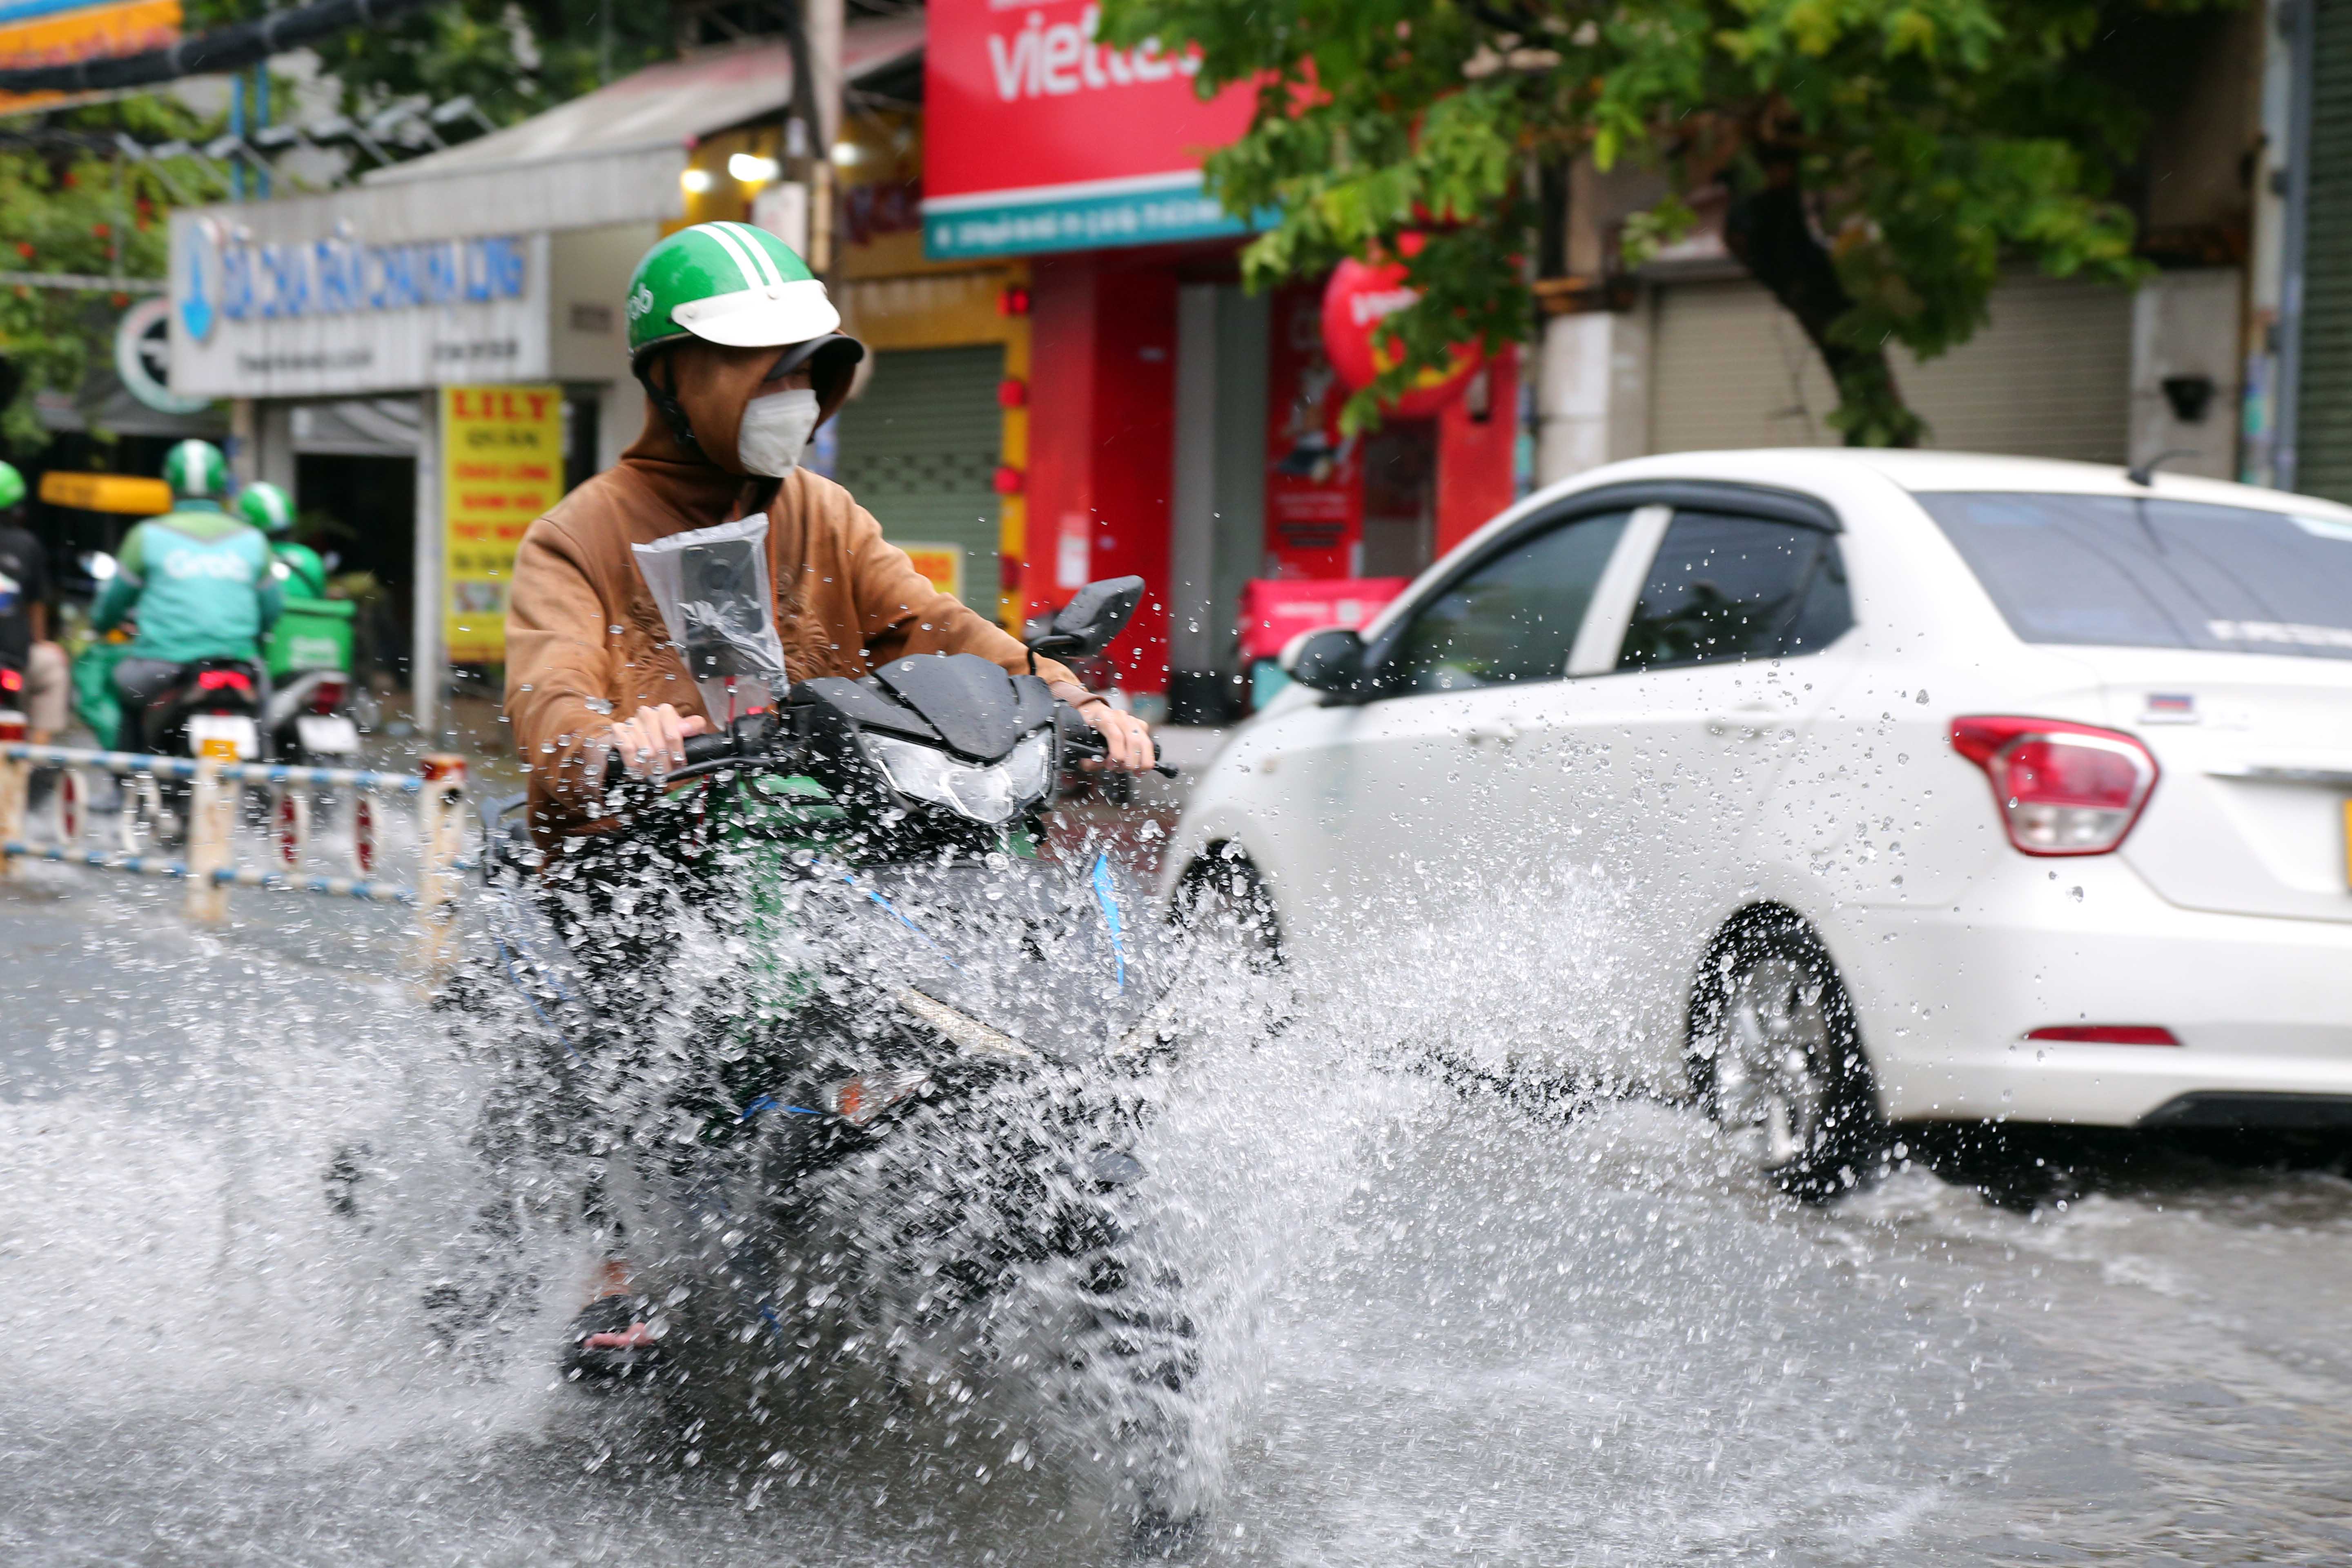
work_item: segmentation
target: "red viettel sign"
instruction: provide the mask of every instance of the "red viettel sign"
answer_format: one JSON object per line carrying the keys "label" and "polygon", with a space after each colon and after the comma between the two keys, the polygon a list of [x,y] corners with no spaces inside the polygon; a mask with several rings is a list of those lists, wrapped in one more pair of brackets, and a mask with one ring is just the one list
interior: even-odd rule
{"label": "red viettel sign", "polygon": [[[1402,263],[1371,264],[1350,258],[1337,266],[1325,291],[1322,316],[1325,348],[1334,371],[1349,387],[1360,391],[1399,359],[1401,351],[1380,340],[1377,330],[1387,318],[1416,302],[1421,295],[1406,284],[1407,269]],[[1425,369],[1415,375],[1403,395],[1384,406],[1389,414],[1401,418],[1423,417],[1436,412],[1456,395],[1484,357],[1474,345],[1458,345],[1449,369]]]}
{"label": "red viettel sign", "polygon": [[1238,138],[1249,122],[1255,98],[1246,85],[1231,88],[1204,104],[1194,92],[1194,59],[1151,45],[1121,51],[1095,42],[1100,8],[1089,0],[1005,5],[1004,0],[934,0],[928,10],[923,222],[927,255],[939,259],[1139,245],[1244,232],[1244,226],[1201,191],[1200,166],[1205,152]]}

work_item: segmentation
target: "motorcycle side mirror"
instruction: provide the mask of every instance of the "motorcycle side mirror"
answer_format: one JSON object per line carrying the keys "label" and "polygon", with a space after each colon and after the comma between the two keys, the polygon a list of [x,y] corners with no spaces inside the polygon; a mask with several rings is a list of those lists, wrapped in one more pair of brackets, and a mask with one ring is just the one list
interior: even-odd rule
{"label": "motorcycle side mirror", "polygon": [[1341,627],[1331,627],[1302,635],[1285,650],[1279,665],[1294,680],[1316,691],[1351,700],[1362,697],[1366,684],[1365,645],[1358,630]]}
{"label": "motorcycle side mirror", "polygon": [[1038,631],[1030,637],[1026,645],[1034,654],[1056,658],[1087,658],[1101,653],[1127,626],[1146,591],[1143,578],[1132,575],[1088,583]]}

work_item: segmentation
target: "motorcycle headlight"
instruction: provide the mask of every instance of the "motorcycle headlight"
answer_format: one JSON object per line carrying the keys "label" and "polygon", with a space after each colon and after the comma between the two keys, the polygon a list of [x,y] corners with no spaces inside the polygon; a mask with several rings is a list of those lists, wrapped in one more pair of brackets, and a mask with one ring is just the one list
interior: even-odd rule
{"label": "motorcycle headlight", "polygon": [[1003,765],[1016,795],[1024,801],[1037,799],[1046,794],[1051,783],[1052,739],[1049,731],[1041,730],[1018,744]]}
{"label": "motorcycle headlight", "polygon": [[1003,763],[985,765],[964,764],[936,749],[872,733],[866,735],[866,745],[893,787],[902,795],[948,807],[974,821],[993,825],[1009,820],[1024,805],[1045,795],[1050,780],[1051,736],[1043,730],[1021,742]]}

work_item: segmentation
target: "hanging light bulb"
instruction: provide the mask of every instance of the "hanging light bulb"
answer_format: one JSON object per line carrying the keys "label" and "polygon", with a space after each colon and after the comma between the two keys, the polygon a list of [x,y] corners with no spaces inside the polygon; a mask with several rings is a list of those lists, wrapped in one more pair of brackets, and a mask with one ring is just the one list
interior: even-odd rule
{"label": "hanging light bulb", "polygon": [[776,159],[748,153],[736,153],[728,161],[728,173],[738,182],[749,184],[765,184],[775,179],[780,172],[780,164]]}

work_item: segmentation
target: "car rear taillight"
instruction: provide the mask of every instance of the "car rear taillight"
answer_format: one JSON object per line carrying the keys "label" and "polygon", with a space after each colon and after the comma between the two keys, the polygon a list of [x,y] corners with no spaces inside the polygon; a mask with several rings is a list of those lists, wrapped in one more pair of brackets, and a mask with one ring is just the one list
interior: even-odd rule
{"label": "car rear taillight", "polygon": [[2072,1043],[2167,1047],[2179,1047],[2181,1043],[2168,1028],[2156,1026],[2106,1025],[2071,1025],[2045,1026],[2030,1030],[2026,1037],[2031,1040]]}
{"label": "car rear taillight", "polygon": [[1990,780],[2011,844],[2029,856],[2103,855],[2119,847],[2140,814],[2159,776],[2154,756],[2132,735],[2061,721],[2010,716],[1970,716],[1953,720],[1951,738],[1955,750],[1982,769]]}
{"label": "car rear taillight", "polygon": [[0,668],[0,692],[14,694],[21,692],[24,687],[24,679],[22,673],[13,668]]}
{"label": "car rear taillight", "polygon": [[198,689],[209,691],[230,689],[248,692],[252,691],[252,680],[245,672],[232,669],[211,669],[197,672]]}
{"label": "car rear taillight", "polygon": [[309,703],[309,710],[313,714],[330,716],[335,713],[344,700],[346,689],[344,683],[339,680],[322,679],[313,688]]}

